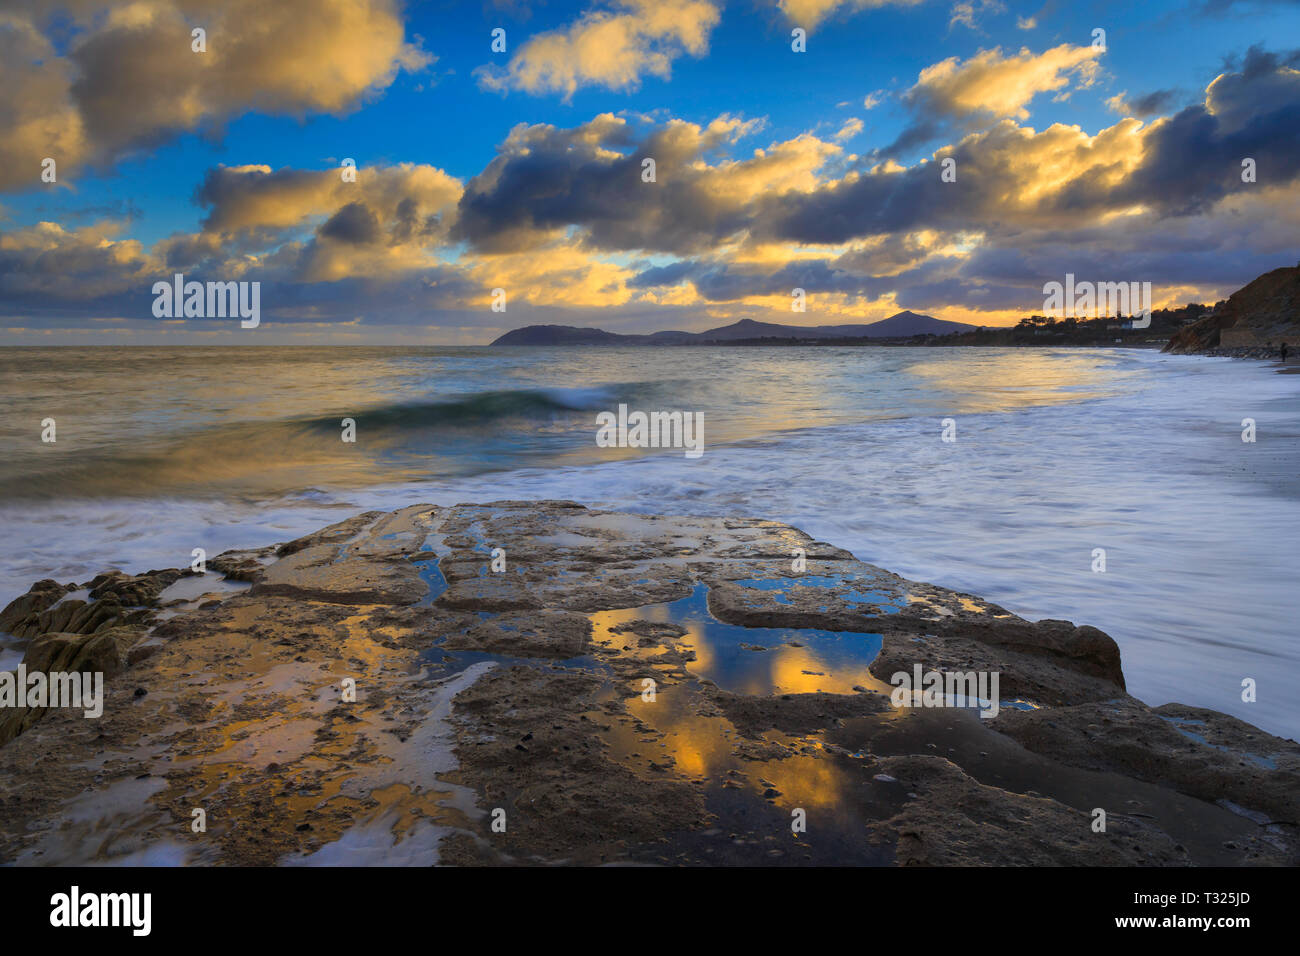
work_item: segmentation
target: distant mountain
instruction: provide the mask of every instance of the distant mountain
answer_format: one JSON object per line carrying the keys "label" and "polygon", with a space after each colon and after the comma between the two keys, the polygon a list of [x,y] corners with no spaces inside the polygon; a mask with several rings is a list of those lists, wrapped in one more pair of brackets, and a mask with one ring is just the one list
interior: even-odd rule
{"label": "distant mountain", "polygon": [[907,337],[919,334],[945,335],[953,333],[975,331],[979,326],[936,318],[932,316],[904,311],[867,326],[869,330],[866,334],[871,337]]}
{"label": "distant mountain", "polygon": [[762,322],[747,319],[725,326],[697,333],[666,331],[649,334],[625,334],[611,333],[600,329],[550,325],[530,326],[510,331],[497,339],[490,345],[540,346],[545,345],[629,345],[690,344],[765,339],[895,338],[924,334],[942,335],[976,330],[976,326],[934,318],[930,316],[904,311],[874,323],[812,326],[800,326]]}
{"label": "distant mountain", "polygon": [[870,325],[858,324],[835,326],[798,326],[770,323],[744,319],[727,326],[712,329],[694,334],[697,341],[726,341],[765,338],[806,338],[861,337],[867,336]]}
{"label": "distant mountain", "polygon": [[1293,345],[1300,344],[1300,265],[1273,270],[1260,276],[1233,294],[1209,315],[1179,331],[1169,340],[1163,351],[1179,353],[1197,352],[1219,347],[1227,348],[1277,345],[1284,341]]}
{"label": "distant mountain", "polygon": [[641,336],[627,336],[607,332],[594,328],[582,328],[554,325],[535,325],[516,329],[506,333],[493,341],[491,345],[541,346],[550,345],[588,345],[627,344],[625,340],[629,338],[645,338]]}

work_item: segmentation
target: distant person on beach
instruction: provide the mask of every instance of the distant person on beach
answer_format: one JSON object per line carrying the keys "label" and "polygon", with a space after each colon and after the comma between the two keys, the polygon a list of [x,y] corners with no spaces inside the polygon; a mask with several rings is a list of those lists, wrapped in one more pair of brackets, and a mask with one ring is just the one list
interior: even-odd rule
{"label": "distant person on beach", "polygon": [[1287,357],[1288,348],[1284,341],[1280,346],[1280,356],[1282,361],[1285,362]]}

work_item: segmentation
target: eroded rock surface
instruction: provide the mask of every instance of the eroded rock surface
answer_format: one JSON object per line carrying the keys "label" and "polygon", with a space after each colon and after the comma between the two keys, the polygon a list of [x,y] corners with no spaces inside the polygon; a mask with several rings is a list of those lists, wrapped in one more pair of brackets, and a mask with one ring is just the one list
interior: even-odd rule
{"label": "eroded rock surface", "polygon": [[[281,546],[217,555],[205,576],[173,569],[132,576],[112,571],[80,586],[43,580],[0,613],[0,628],[26,641],[25,668],[104,673],[103,716],[90,720],[72,708],[0,708],[0,863],[173,862],[243,864],[620,862],[782,864],[1295,864],[1300,747],[1221,714],[1175,705],[1151,709],[1125,693],[1118,646],[1100,630],[1059,621],[1030,622],[973,596],[903,579],[778,522],[732,518],[677,518],[592,511],[572,502],[504,502],[363,513]],[[999,714],[984,720],[972,706],[895,707],[890,676],[920,669],[999,674]]]}

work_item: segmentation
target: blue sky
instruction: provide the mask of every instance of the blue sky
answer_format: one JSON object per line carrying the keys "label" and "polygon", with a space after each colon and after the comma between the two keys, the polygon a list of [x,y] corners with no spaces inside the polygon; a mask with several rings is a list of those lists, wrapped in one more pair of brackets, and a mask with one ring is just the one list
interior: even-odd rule
{"label": "blue sky", "polygon": [[[7,177],[0,181],[0,343],[222,340],[239,332],[209,318],[163,325],[149,311],[151,281],[183,268],[194,278],[262,280],[265,341],[487,341],[500,331],[537,320],[629,330],[705,328],[747,317],[815,324],[879,319],[904,307],[960,320],[1002,325],[1036,309],[1040,284],[1069,270],[1153,281],[1166,303],[1220,298],[1264,270],[1295,263],[1296,109],[1300,106],[1299,55],[1300,4],[1265,0],[1123,3],[788,0],[783,4],[685,0],[526,4],[290,0],[273,15],[252,0],[146,0],[106,5],[20,0],[0,21]],[[678,156],[660,158],[658,195],[607,180],[682,124],[695,131]],[[945,155],[957,159],[956,202],[931,194],[927,170]],[[1259,152],[1260,180],[1244,193],[1235,187],[1235,149]],[[363,178],[353,192],[323,185],[344,157],[355,158]],[[1224,165],[1222,180],[1185,168],[1188,154]],[[808,286],[809,313],[790,315],[790,283]],[[486,308],[495,283],[512,291],[506,315]],[[183,49],[193,26],[206,24],[208,51]],[[397,224],[400,209],[420,210],[421,235]],[[58,183],[41,182],[41,160],[58,159]],[[1127,155],[1126,168],[1106,170],[1103,148]],[[808,30],[806,53],[790,49],[793,28]],[[490,32],[505,28],[507,51],[492,53]],[[791,157],[767,170],[754,152]],[[614,28],[626,47],[589,38]],[[1095,28],[1105,30],[1105,52],[1090,53]],[[243,202],[228,228],[210,223]],[[1232,92],[1216,107],[1208,87]],[[507,146],[512,129],[535,131]]]}

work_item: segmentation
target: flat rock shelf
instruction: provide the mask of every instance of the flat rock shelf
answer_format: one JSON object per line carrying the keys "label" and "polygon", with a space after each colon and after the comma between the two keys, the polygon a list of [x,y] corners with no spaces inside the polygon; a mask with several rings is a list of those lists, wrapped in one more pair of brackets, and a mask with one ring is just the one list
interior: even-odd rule
{"label": "flat rock shelf", "polygon": [[[364,513],[283,545],[215,556],[205,570],[110,571],[82,584],[40,581],[0,613],[8,656],[31,671],[104,673],[103,715],[21,704],[0,708],[0,862],[11,864],[471,864],[1253,865],[1298,863],[1300,747],[1224,714],[1175,704],[1153,708],[1126,694],[1118,646],[1100,630],[1063,621],[1030,622],[977,597],[906,580],[784,524],[756,519],[661,517],[590,510],[568,501],[506,501]],[[996,701],[899,695],[890,677],[921,672],[997,674]]]}

